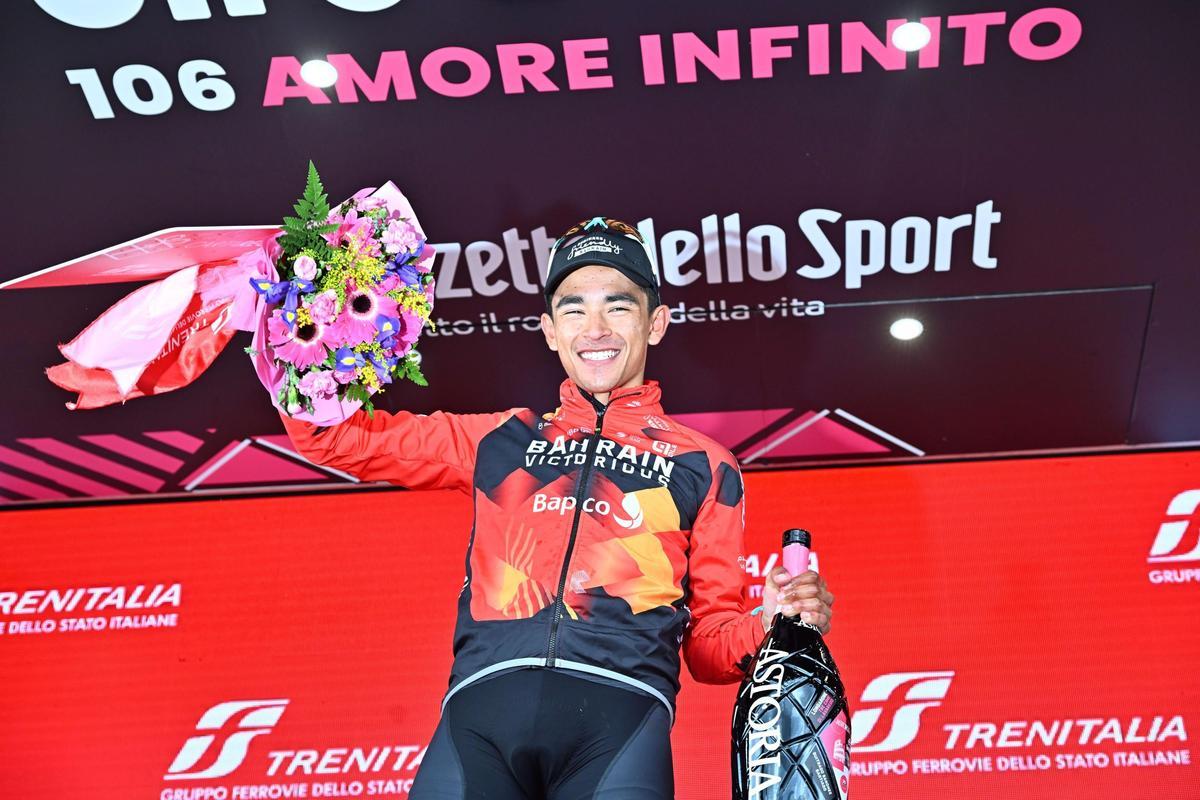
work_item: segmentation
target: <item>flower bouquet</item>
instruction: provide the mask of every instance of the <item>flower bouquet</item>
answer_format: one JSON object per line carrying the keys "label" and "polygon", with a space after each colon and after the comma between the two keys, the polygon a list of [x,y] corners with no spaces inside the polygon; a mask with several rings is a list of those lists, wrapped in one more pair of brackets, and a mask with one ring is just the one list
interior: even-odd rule
{"label": "flower bouquet", "polygon": [[268,239],[258,254],[256,274],[249,280],[258,297],[256,331],[250,353],[261,381],[271,392],[276,406],[291,416],[318,424],[334,424],[360,408],[373,412],[372,396],[399,378],[427,386],[420,369],[420,356],[414,347],[425,325],[429,323],[435,288],[431,271],[433,248],[428,245],[408,202],[390,182],[378,190],[364,189],[332,209],[314,165],[310,162],[305,192],[295,206],[296,216],[285,217],[281,233]]}

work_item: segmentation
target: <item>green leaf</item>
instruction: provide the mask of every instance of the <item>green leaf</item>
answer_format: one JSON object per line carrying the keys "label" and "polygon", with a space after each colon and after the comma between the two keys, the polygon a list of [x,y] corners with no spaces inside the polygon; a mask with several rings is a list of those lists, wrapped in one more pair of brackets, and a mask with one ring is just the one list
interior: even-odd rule
{"label": "green leaf", "polygon": [[293,259],[303,250],[311,250],[321,259],[328,259],[332,252],[321,235],[336,230],[336,226],[326,221],[331,212],[326,193],[314,164],[310,159],[305,189],[301,197],[294,205],[295,216],[284,216],[283,221],[283,235],[278,239],[286,261]]}
{"label": "green leaf", "polygon": [[351,401],[357,401],[367,405],[370,401],[370,396],[365,387],[361,384],[356,383],[352,383],[347,385],[343,395],[344,399]]}
{"label": "green leaf", "polygon": [[415,384],[422,387],[427,387],[428,383],[418,363],[410,360],[406,362],[406,367],[407,377]]}
{"label": "green leaf", "polygon": [[314,163],[310,159],[308,167],[308,175],[304,195],[296,206],[297,213],[307,221],[317,221],[324,222],[330,212],[327,196]]}

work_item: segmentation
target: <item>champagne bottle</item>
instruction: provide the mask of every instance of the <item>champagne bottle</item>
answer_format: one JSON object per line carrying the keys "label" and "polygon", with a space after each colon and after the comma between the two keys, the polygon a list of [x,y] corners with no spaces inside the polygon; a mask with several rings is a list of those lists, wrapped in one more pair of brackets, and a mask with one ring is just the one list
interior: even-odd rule
{"label": "champagne bottle", "polygon": [[[796,618],[778,614],[740,686],[734,711],[732,733],[733,800],[844,800],[848,799],[850,728],[845,690],[836,666],[817,628]],[[807,531],[792,528],[783,533],[783,565],[791,576],[806,571],[811,537]]]}

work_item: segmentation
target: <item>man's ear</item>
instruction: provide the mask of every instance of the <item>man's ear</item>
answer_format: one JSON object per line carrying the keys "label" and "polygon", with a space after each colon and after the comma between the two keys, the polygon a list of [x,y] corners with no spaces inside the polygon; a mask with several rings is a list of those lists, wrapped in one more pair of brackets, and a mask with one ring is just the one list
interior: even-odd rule
{"label": "man's ear", "polygon": [[557,338],[552,319],[547,313],[542,313],[540,320],[541,327],[547,345],[550,350],[557,352],[558,348]]}
{"label": "man's ear", "polygon": [[650,333],[648,339],[649,345],[657,345],[664,338],[666,330],[670,322],[670,310],[668,306],[664,305],[660,305],[651,312],[650,325]]}

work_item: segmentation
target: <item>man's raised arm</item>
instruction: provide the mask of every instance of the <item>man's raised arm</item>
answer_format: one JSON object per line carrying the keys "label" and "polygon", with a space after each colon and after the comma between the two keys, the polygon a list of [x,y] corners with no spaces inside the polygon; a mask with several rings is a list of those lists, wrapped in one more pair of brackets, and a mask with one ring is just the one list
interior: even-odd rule
{"label": "man's raised arm", "polygon": [[478,443],[488,433],[505,422],[514,411],[480,414],[452,414],[441,412],[423,416],[402,411],[394,414],[376,410],[373,417],[360,410],[344,422],[328,427],[321,427],[280,414],[286,430],[297,451],[313,463],[341,470],[365,481],[386,481],[414,489],[453,488],[470,491]]}

